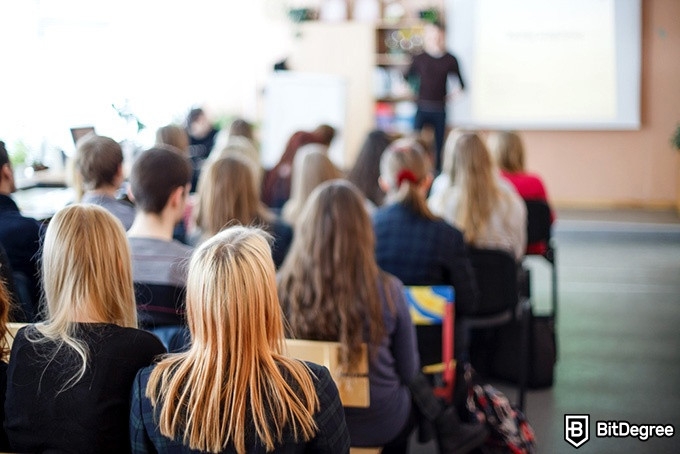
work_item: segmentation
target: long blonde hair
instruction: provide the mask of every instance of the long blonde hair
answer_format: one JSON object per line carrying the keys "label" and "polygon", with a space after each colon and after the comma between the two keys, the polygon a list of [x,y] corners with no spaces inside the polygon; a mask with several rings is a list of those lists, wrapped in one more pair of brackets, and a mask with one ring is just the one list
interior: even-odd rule
{"label": "long blonde hair", "polygon": [[290,198],[284,205],[282,211],[282,216],[288,223],[293,224],[299,215],[307,199],[313,190],[320,184],[328,180],[337,179],[342,177],[342,173],[333,163],[328,156],[327,151],[327,147],[317,144],[309,144],[300,148],[293,161],[291,189]]}
{"label": "long blonde hair", "polygon": [[451,167],[449,177],[452,185],[460,188],[461,193],[457,211],[454,215],[455,223],[463,232],[467,243],[475,244],[479,235],[485,230],[494,209],[503,195],[499,189],[496,174],[496,168],[486,147],[478,135],[474,133],[465,133],[460,135],[454,143],[446,143],[452,148],[448,151],[452,156]]}
{"label": "long blonde hair", "polygon": [[202,170],[197,187],[199,201],[196,212],[196,224],[202,231],[203,239],[210,237],[232,224],[251,225],[266,223],[271,221],[274,217],[262,206],[250,163],[245,158],[231,154],[212,161],[208,161]]}
{"label": "long blonde hair", "polygon": [[[299,338],[317,340],[338,341],[342,344],[341,353],[341,364],[348,371],[361,353],[361,344],[368,341],[373,348],[383,340],[384,328],[379,286],[385,282],[374,257],[374,236],[371,222],[363,202],[363,196],[351,183],[341,180],[331,180],[320,185],[311,194],[296,225],[296,233],[290,250],[280,270],[279,285],[279,295],[293,335]],[[368,328],[369,338],[364,337]]]}
{"label": "long blonde hair", "polygon": [[428,207],[425,195],[420,192],[417,186],[430,176],[430,163],[422,146],[413,138],[403,138],[392,142],[383,153],[380,164],[380,174],[382,179],[388,187],[385,203],[399,203],[408,206],[418,214],[429,219],[437,219]]}
{"label": "long blonde hair", "polygon": [[111,214],[99,206],[87,204],[73,204],[58,211],[51,220],[46,231],[42,256],[42,273],[46,315],[46,322],[34,326],[44,337],[28,335],[29,340],[36,342],[48,340],[56,343],[55,354],[63,345],[71,348],[81,359],[80,368],[64,383],[63,390],[78,382],[86,372],[89,353],[86,344],[77,338],[77,322],[86,317],[87,321],[110,323],[125,327],[138,327],[132,276],[130,251],[122,224]]}
{"label": "long blonde hair", "polygon": [[[162,434],[173,439],[181,436],[184,444],[193,449],[211,452],[221,452],[232,442],[238,453],[246,453],[246,442],[250,420],[254,426],[255,433],[270,452],[282,439],[285,428],[289,428],[297,440],[310,440],[317,430],[313,417],[319,403],[310,373],[304,364],[282,355],[284,333],[281,311],[276,291],[275,271],[267,236],[262,230],[237,226],[227,229],[210,238],[196,249],[191,259],[187,283],[187,318],[192,340],[190,349],[186,352],[165,357],[152,371],[146,391],[158,416],[159,427]],[[287,382],[285,376],[290,377],[295,384]]]}

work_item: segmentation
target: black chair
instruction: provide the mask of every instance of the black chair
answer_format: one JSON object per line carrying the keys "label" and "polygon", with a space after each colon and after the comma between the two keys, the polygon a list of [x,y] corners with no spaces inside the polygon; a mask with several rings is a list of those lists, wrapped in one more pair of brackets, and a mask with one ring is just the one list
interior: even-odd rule
{"label": "black chair", "polygon": [[186,325],[185,314],[185,288],[171,285],[135,282],[134,287],[140,328],[153,333],[159,338],[170,352],[182,351],[187,348],[190,338]]}
{"label": "black chair", "polygon": [[[495,329],[515,323],[519,323],[520,328],[518,332],[520,346],[516,360],[519,365],[519,376],[517,405],[522,410],[524,409],[529,359],[529,326],[531,305],[527,295],[520,295],[518,280],[526,278],[526,274],[522,268],[517,265],[513,255],[506,251],[493,249],[469,248],[469,255],[475,274],[480,292],[480,300],[477,310],[474,315],[467,315],[461,318],[461,326],[465,333],[466,351],[474,354],[470,350],[476,336],[481,336],[483,332],[493,333]],[[483,352],[489,354],[488,358],[492,357],[491,352]],[[482,374],[487,372],[481,367]]]}
{"label": "black chair", "polygon": [[526,255],[540,255],[550,264],[552,281],[551,286],[552,291],[551,298],[551,303],[552,311],[555,321],[557,317],[558,295],[558,283],[555,246],[552,237],[552,212],[547,202],[540,200],[525,200],[528,218],[527,227],[527,242],[529,246],[539,244],[544,247],[539,247],[537,251],[528,250]]}

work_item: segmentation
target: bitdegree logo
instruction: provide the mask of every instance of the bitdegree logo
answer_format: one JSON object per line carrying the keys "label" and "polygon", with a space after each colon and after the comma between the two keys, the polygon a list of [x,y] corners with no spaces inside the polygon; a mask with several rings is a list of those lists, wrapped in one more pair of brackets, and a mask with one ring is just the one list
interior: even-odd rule
{"label": "bitdegree logo", "polygon": [[[596,421],[596,429],[595,436],[598,438],[636,438],[641,441],[645,441],[655,437],[659,438],[672,437],[675,435],[675,427],[671,424],[634,424],[624,420],[613,420],[609,421]],[[589,423],[590,419],[590,415],[586,414],[573,414],[569,415],[565,414],[565,430],[564,437],[565,441],[578,449],[590,439]]]}
{"label": "bitdegree logo", "polygon": [[606,438],[614,437],[616,438],[635,437],[642,441],[646,441],[650,438],[657,437],[661,438],[666,437],[673,437],[675,433],[675,427],[671,424],[632,424],[627,421],[596,421],[596,436]]}

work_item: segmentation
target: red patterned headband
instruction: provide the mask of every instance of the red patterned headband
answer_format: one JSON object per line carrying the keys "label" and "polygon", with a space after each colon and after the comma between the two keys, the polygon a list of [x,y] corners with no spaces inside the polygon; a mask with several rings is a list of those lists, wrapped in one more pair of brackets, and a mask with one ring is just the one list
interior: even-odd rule
{"label": "red patterned headband", "polygon": [[408,169],[403,169],[397,173],[396,179],[397,187],[400,187],[404,181],[408,181],[414,184],[418,184],[418,179],[412,171]]}

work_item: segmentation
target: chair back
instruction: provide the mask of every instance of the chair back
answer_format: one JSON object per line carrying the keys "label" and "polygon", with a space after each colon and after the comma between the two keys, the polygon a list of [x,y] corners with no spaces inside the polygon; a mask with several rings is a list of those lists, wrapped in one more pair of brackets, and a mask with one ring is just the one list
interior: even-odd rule
{"label": "chair back", "polygon": [[404,286],[404,293],[409,306],[412,321],[416,326],[421,363],[424,374],[441,374],[441,386],[435,386],[434,391],[437,396],[446,399],[452,399],[455,380],[454,344],[454,331],[455,313],[454,309],[455,291],[452,286],[438,285],[440,286]]}
{"label": "chair back", "polygon": [[513,255],[507,251],[495,249],[485,249],[470,247],[469,252],[470,260],[474,270],[480,294],[480,298],[477,310],[473,316],[488,316],[498,314],[515,308],[518,302],[518,269]]}
{"label": "chair back", "polygon": [[162,326],[177,325],[185,325],[185,288],[164,284],[158,284],[134,282],[135,297],[138,313],[139,324],[142,329],[151,329]]}
{"label": "chair back", "polygon": [[370,406],[368,367],[368,352],[366,344],[362,344],[362,353],[359,363],[354,365],[355,369],[349,374],[345,373],[340,367],[340,343],[336,342],[293,339],[285,339],[286,354],[290,357],[318,364],[324,366],[329,370],[338,389],[343,407],[355,407],[366,408]]}
{"label": "chair back", "polygon": [[549,243],[551,236],[552,215],[551,210],[547,202],[540,200],[524,200],[527,208],[527,244],[542,242]]}

